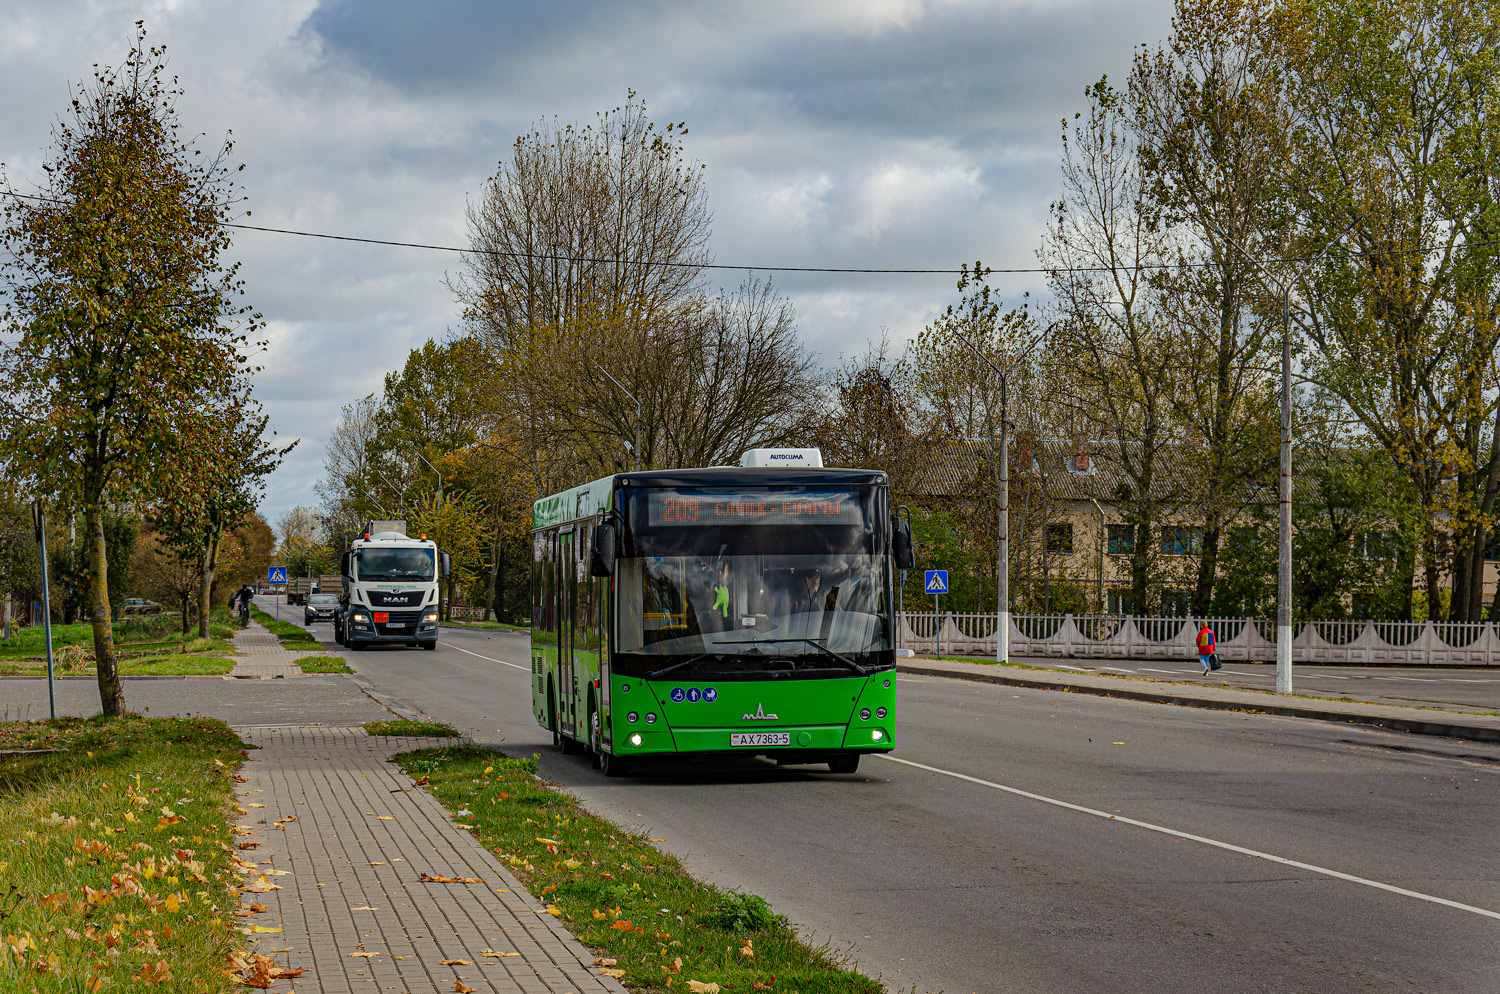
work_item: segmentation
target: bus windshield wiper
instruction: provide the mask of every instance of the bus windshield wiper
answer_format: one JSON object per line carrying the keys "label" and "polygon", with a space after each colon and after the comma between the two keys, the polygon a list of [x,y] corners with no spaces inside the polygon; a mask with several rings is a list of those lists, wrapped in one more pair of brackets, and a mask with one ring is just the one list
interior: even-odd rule
{"label": "bus windshield wiper", "polygon": [[833,650],[817,640],[806,638],[789,637],[787,638],[768,638],[752,640],[757,643],[804,643],[810,645],[832,657],[845,667],[862,676],[868,676],[870,671],[846,656]]}
{"label": "bus windshield wiper", "polygon": [[722,655],[717,652],[706,652],[682,661],[668,665],[648,674],[643,678],[649,681],[658,679],[668,674],[708,658]]}

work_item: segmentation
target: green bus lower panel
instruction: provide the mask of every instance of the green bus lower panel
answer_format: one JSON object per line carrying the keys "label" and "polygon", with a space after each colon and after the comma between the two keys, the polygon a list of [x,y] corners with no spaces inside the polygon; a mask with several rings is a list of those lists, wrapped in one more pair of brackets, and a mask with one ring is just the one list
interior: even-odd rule
{"label": "green bus lower panel", "polygon": [[673,729],[617,728],[611,751],[617,755],[710,752],[726,753],[739,752],[752,755],[783,750],[791,752],[855,750],[864,751],[886,751],[894,748],[889,728],[833,726],[798,726],[761,730],[748,730],[741,728],[701,728]]}

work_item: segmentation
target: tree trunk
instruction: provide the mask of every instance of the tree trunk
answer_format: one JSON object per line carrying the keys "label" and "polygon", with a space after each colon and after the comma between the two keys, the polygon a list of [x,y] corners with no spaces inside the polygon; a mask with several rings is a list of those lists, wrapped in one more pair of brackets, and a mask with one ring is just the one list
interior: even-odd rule
{"label": "tree trunk", "polygon": [[1448,620],[1455,622],[1467,621],[1472,561],[1476,553],[1482,554],[1482,550],[1475,549],[1475,543],[1482,540],[1480,527],[1476,525],[1454,532],[1454,549],[1451,561],[1451,593]]}
{"label": "tree trunk", "polygon": [[1216,577],[1217,559],[1221,530],[1219,524],[1216,522],[1204,529],[1201,544],[1199,568],[1190,612],[1196,617],[1205,618],[1210,614],[1212,592]]}
{"label": "tree trunk", "polygon": [[1440,590],[1439,583],[1438,544],[1436,528],[1430,530],[1423,567],[1427,600],[1427,620],[1434,621],[1441,620]]}
{"label": "tree trunk", "polygon": [[102,506],[99,502],[89,505],[85,515],[86,540],[90,554],[90,567],[88,575],[88,598],[94,638],[94,646],[102,713],[108,717],[118,717],[126,713],[122,687],[119,679],[112,627],[108,590],[107,546]]}
{"label": "tree trunk", "polygon": [[199,599],[199,638],[208,638],[210,633],[210,622],[212,589],[215,578],[219,537],[216,529],[211,529],[206,532],[202,554]]}
{"label": "tree trunk", "polygon": [[499,621],[499,612],[496,603],[497,579],[499,568],[499,560],[502,548],[502,529],[498,524],[491,543],[491,558],[488,581],[488,586],[484,620],[489,622],[492,610],[495,615],[495,620]]}
{"label": "tree trunk", "polygon": [[189,634],[190,628],[190,598],[186,595],[181,596],[182,620],[182,634],[185,636]]}

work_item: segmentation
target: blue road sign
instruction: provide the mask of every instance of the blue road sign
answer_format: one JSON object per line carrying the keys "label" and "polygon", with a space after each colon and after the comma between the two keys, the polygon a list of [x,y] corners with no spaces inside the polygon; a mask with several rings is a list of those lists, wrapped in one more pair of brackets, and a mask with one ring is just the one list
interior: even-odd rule
{"label": "blue road sign", "polygon": [[288,582],[287,577],[287,568],[284,566],[272,566],[268,568],[268,583],[273,584],[285,584]]}
{"label": "blue road sign", "polygon": [[924,593],[931,594],[948,594],[948,570],[926,570],[924,574]]}

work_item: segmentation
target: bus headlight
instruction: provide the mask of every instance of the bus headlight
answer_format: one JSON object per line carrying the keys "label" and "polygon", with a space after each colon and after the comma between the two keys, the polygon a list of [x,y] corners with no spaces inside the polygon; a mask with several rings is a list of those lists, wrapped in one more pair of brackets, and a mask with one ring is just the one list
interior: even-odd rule
{"label": "bus headlight", "polygon": [[884,732],[880,729],[874,729],[871,733],[872,741],[879,742],[884,740]]}
{"label": "bus headlight", "polygon": [[643,737],[639,732],[631,734],[629,740],[631,745],[637,747],[641,746],[643,742]]}

